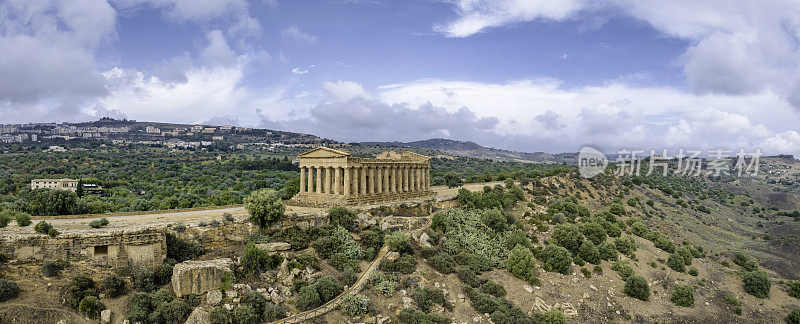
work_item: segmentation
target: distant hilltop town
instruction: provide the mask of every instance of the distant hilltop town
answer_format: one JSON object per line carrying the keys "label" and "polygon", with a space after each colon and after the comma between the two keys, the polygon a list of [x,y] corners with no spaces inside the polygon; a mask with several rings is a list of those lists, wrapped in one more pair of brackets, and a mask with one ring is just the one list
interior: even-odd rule
{"label": "distant hilltop town", "polygon": [[76,143],[82,141],[99,141],[116,145],[140,144],[162,146],[175,149],[191,149],[214,146],[238,149],[251,148],[266,149],[278,147],[296,147],[300,149],[306,149],[324,145],[336,148],[340,143],[311,135],[227,125],[201,125],[140,122],[129,120],[118,120],[110,118],[103,118],[97,121],[78,123],[38,123],[16,124],[0,124],[0,144],[40,145],[47,147],[49,151],[63,151],[66,143]]}

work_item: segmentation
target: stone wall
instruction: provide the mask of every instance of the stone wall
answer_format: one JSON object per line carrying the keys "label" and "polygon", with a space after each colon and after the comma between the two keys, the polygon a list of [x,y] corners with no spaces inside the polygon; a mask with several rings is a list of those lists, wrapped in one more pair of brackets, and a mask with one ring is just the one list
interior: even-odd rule
{"label": "stone wall", "polygon": [[115,230],[74,231],[61,234],[54,238],[45,235],[26,233],[8,234],[0,236],[0,252],[20,262],[27,262],[49,260],[60,260],[74,262],[84,261],[100,265],[107,265],[115,268],[122,267],[131,267],[135,268],[144,267],[152,268],[161,264],[166,256],[166,237],[163,229],[138,229],[134,230]]}

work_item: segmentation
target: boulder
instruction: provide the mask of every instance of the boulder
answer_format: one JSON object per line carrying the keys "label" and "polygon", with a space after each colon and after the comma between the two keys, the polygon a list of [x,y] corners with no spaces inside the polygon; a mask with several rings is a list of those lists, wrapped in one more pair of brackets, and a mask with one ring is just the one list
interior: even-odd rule
{"label": "boulder", "polygon": [[429,242],[430,236],[426,233],[422,233],[419,237],[419,244],[423,247],[432,247],[431,243]]}
{"label": "boulder", "polygon": [[286,251],[291,250],[291,246],[289,243],[283,242],[275,242],[271,243],[262,243],[256,244],[257,248],[271,252]]}
{"label": "boulder", "polygon": [[100,312],[100,324],[110,324],[111,322],[111,316],[112,314],[110,309],[106,309]]}
{"label": "boulder", "polygon": [[217,290],[223,282],[223,277],[227,275],[233,280],[234,275],[232,270],[233,266],[233,261],[229,258],[218,259],[202,261],[185,261],[178,264],[173,268],[172,285],[175,294],[179,297],[189,294],[195,294],[199,295],[212,290]]}
{"label": "boulder", "polygon": [[196,307],[189,316],[185,322],[185,324],[205,324],[210,322],[209,312],[200,307]]}
{"label": "boulder", "polygon": [[218,290],[212,290],[210,291],[209,291],[206,297],[206,302],[208,305],[215,306],[219,304],[222,300],[223,296],[222,292]]}
{"label": "boulder", "polygon": [[356,221],[361,229],[365,229],[375,225],[377,224],[377,221],[375,217],[371,215],[363,213],[356,215]]}

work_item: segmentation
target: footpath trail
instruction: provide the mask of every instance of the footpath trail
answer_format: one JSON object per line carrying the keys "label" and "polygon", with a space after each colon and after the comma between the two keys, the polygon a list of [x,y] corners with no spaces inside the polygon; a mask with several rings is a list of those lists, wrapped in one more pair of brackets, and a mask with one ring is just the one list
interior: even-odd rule
{"label": "footpath trail", "polygon": [[377,268],[382,260],[388,255],[389,251],[388,246],[384,246],[379,252],[375,259],[363,273],[354,285],[333,299],[317,308],[300,313],[277,321],[271,322],[273,324],[283,324],[303,322],[324,314],[335,309],[343,302],[343,298],[348,294],[356,294],[361,291],[365,282],[369,277]]}

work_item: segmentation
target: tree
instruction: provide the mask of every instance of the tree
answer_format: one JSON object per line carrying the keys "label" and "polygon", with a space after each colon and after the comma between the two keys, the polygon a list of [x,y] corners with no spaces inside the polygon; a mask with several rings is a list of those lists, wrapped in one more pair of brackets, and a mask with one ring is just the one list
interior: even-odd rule
{"label": "tree", "polygon": [[765,272],[760,270],[757,270],[746,273],[743,278],[744,286],[746,292],[756,297],[761,298],[769,298],[771,285],[769,278]]}
{"label": "tree", "polygon": [[337,226],[335,225],[340,225],[346,228],[351,229],[351,227],[356,218],[356,213],[342,206],[337,206],[329,209],[328,213],[330,225]]}
{"label": "tree", "polygon": [[676,285],[671,296],[671,301],[678,306],[687,307],[693,306],[694,302],[694,293],[692,287],[687,285]]}
{"label": "tree", "polygon": [[672,269],[675,271],[680,272],[684,272],[686,264],[682,256],[677,253],[671,253],[667,261],[667,265]]}
{"label": "tree", "polygon": [[551,244],[546,246],[542,252],[542,258],[544,262],[544,268],[546,271],[557,272],[564,274],[569,274],[571,269],[572,257],[569,250],[563,247]]}
{"label": "tree", "polygon": [[577,255],[584,238],[578,226],[574,224],[560,224],[555,226],[552,236],[553,241],[558,245],[563,247],[570,251],[573,255]]}
{"label": "tree", "polygon": [[84,192],[83,185],[83,181],[82,179],[78,179],[78,182],[76,188],[76,195],[79,199],[80,198],[82,197]]}
{"label": "tree", "polygon": [[624,289],[624,293],[630,296],[643,301],[648,301],[650,293],[649,285],[644,277],[636,275],[631,275],[626,279],[626,283]]}
{"label": "tree", "polygon": [[605,241],[607,235],[605,229],[602,225],[597,222],[591,222],[587,223],[582,223],[581,228],[582,233],[586,238],[588,240],[595,244],[593,245],[598,245]]}
{"label": "tree", "polygon": [[515,277],[527,280],[531,279],[534,276],[535,264],[533,253],[528,248],[518,243],[509,254],[506,264],[508,271],[512,273]]}
{"label": "tree", "polygon": [[601,259],[600,252],[592,241],[588,240],[581,245],[579,252],[579,256],[585,261],[596,265],[600,263]]}
{"label": "tree", "polygon": [[266,189],[262,189],[252,192],[249,196],[244,199],[244,204],[250,215],[250,222],[257,225],[261,228],[266,228],[278,221],[282,218],[285,211],[285,207],[274,189]]}
{"label": "tree", "polygon": [[462,180],[458,174],[454,172],[448,172],[444,177],[445,186],[446,185],[450,188],[454,188],[459,186],[462,184]]}

